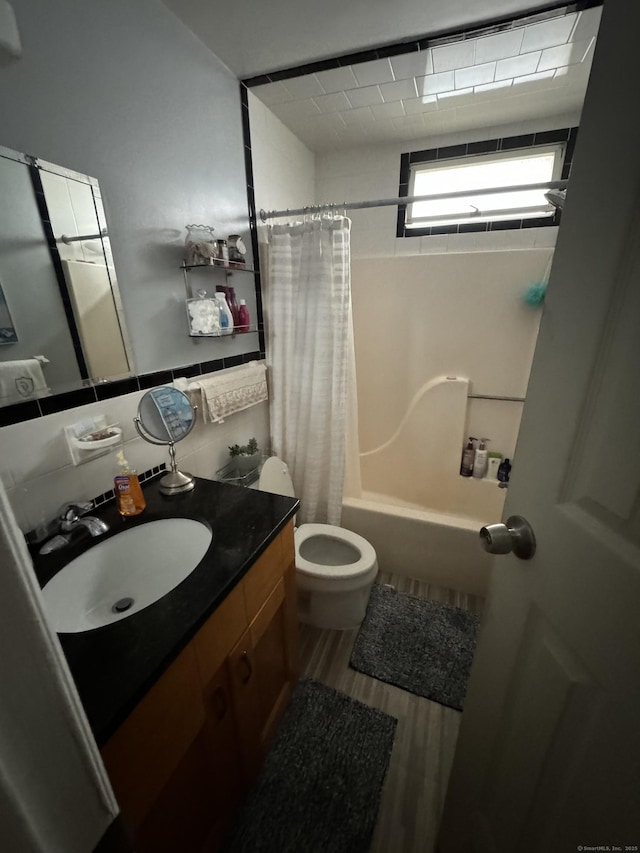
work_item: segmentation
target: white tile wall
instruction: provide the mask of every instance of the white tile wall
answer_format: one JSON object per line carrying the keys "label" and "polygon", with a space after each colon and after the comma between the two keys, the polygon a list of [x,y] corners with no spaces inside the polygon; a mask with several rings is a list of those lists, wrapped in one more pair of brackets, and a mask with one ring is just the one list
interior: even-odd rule
{"label": "white tile wall", "polygon": [[363,63],[352,66],[355,75],[360,86],[365,86],[385,82],[390,82],[394,80],[394,76],[392,70],[391,65],[388,59],[381,59]]}
{"label": "white tile wall", "polygon": [[257,98],[249,91],[249,104],[256,208],[279,209],[299,207],[313,203],[315,188],[315,158],[311,151]]}
{"label": "white tile wall", "polygon": [[[351,106],[355,108],[364,107],[383,102],[383,96],[381,92],[382,87],[374,86],[369,86],[345,91],[345,94]],[[397,84],[383,84],[383,86],[395,85]]]}
{"label": "white tile wall", "polygon": [[[149,444],[137,435],[132,421],[144,391],[131,394],[6,427],[0,429],[0,473],[19,525],[25,532],[52,518],[64,502],[77,499],[88,500],[111,489],[116,471],[116,447],[104,456],[78,466],[72,465],[62,428],[89,415],[106,414],[110,423],[118,422],[123,429],[124,452],[128,462],[140,472],[168,462],[168,450]],[[245,443],[254,435],[265,450],[269,445],[268,406],[264,403],[229,418],[221,425],[204,424],[199,414],[196,429],[177,448],[178,466],[197,476],[212,478],[228,457],[228,444]]]}
{"label": "white tile wall", "polygon": [[[356,142],[364,136],[357,131],[339,132],[321,120],[310,124],[308,119],[320,107],[321,115],[330,115],[329,110],[340,110],[347,125],[357,123],[355,116],[348,116],[349,104],[356,109],[379,103],[382,96],[385,103],[411,102],[410,111],[412,115],[419,111],[418,94],[427,99],[425,114],[437,109],[439,119],[433,130],[442,134],[455,127],[469,129],[507,122],[520,116],[554,116],[569,109],[580,110],[583,101],[601,9],[594,8],[535,25],[480,38],[472,38],[402,55],[302,77],[290,82],[269,84],[257,88],[255,93],[271,106],[290,129],[314,151],[325,151]],[[389,110],[373,111],[365,136],[380,143],[414,138],[415,120],[405,126],[398,109],[391,114],[397,119],[388,125]],[[530,105],[509,104],[506,95],[528,96]],[[567,72],[579,68],[583,73],[576,78]],[[492,100],[491,113],[483,106]]]}
{"label": "white tile wall", "polygon": [[[314,199],[318,202],[324,202],[394,197],[398,193],[400,158],[402,152],[522,134],[570,126],[578,123],[579,115],[572,113],[541,121],[528,120],[505,126],[482,128],[473,132],[460,132],[437,136],[422,135],[409,142],[355,147],[351,149],[316,155],[315,164],[316,181]],[[352,212],[352,257],[382,257],[395,254],[401,256],[423,253],[432,254],[451,252],[522,250],[528,248],[551,248],[556,244],[557,228],[540,228],[458,235],[454,234],[419,238],[395,238],[396,208],[390,207]]]}
{"label": "white tile wall", "polygon": [[404,79],[416,76],[422,76],[434,73],[432,50],[424,50],[426,51],[415,52],[393,56],[390,60],[396,80]]}
{"label": "white tile wall", "polygon": [[351,89],[355,87],[358,83],[350,66],[349,67],[332,69],[325,71],[319,72],[315,75],[327,93]]}

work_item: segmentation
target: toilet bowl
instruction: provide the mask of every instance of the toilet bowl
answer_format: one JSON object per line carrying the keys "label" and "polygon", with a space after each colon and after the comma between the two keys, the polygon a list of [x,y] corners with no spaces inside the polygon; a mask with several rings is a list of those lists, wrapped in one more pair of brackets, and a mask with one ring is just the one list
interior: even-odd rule
{"label": "toilet bowl", "polygon": [[[300,621],[317,627],[342,630],[358,627],[363,620],[371,588],[377,574],[377,557],[372,545],[356,533],[334,525],[307,523],[295,529],[295,551],[299,617]],[[295,498],[293,486],[286,464],[276,457],[271,457],[263,464],[258,489]]]}

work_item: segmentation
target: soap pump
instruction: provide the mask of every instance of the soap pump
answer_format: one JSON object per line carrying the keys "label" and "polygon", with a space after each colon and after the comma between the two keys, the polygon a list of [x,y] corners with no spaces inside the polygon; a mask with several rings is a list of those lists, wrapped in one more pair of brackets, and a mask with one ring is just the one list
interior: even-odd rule
{"label": "soap pump", "polygon": [[474,478],[482,478],[486,476],[488,463],[486,445],[489,440],[488,438],[480,438],[480,444],[478,448],[475,452],[472,474]]}
{"label": "soap pump", "polygon": [[474,437],[470,436],[467,444],[463,451],[460,470],[460,475],[466,477],[471,477],[473,472],[474,462],[474,456],[475,454],[473,442],[478,440]]}
{"label": "soap pump", "polygon": [[129,464],[125,458],[122,449],[117,454],[119,471],[114,479],[114,490],[118,512],[123,516],[131,516],[140,514],[145,508],[146,504],[136,471]]}

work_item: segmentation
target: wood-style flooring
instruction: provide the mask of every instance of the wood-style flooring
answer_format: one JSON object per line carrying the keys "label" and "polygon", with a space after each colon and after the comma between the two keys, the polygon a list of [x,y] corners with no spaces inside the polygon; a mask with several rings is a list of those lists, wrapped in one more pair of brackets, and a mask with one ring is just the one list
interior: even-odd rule
{"label": "wood-style flooring", "polygon": [[[300,625],[301,668],[303,673],[350,696],[397,718],[398,723],[390,765],[382,794],[377,824],[370,853],[433,853],[441,813],[461,718],[461,713],[350,669],[348,663],[357,630],[339,632]],[[484,599],[381,571],[376,582],[392,584],[398,591],[449,604],[480,614]]]}

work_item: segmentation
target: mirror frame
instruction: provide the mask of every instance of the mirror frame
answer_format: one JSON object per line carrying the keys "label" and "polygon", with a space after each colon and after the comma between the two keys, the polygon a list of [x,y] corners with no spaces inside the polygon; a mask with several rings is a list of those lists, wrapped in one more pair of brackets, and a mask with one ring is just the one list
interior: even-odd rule
{"label": "mirror frame", "polygon": [[[139,434],[146,440],[153,444],[169,445],[180,441],[187,437],[195,427],[197,416],[197,408],[191,401],[188,395],[174,386],[161,385],[151,389],[140,399],[134,421]],[[177,399],[185,410],[190,410],[191,418],[188,426],[180,435],[174,436],[164,416],[174,414],[172,410],[167,411],[159,398],[162,393],[170,394],[172,398]],[[145,420],[143,409],[147,405],[155,407],[150,410],[160,419],[167,436],[166,439],[150,429],[149,419]],[[178,416],[180,421],[183,422],[182,418]]]}

